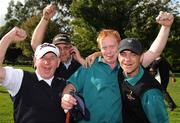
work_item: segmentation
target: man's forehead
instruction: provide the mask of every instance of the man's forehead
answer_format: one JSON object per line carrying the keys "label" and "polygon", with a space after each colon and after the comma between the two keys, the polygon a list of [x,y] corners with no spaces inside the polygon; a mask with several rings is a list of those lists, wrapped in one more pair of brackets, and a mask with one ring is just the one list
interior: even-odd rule
{"label": "man's forehead", "polygon": [[127,49],[126,49],[121,52],[119,53],[132,53],[137,54],[131,50]]}
{"label": "man's forehead", "polygon": [[72,45],[70,44],[65,43],[61,43],[56,45],[58,47],[67,47],[68,45],[68,47]]}
{"label": "man's forehead", "polygon": [[116,40],[105,40],[101,41],[99,45],[102,47],[116,46],[118,47],[118,44]]}

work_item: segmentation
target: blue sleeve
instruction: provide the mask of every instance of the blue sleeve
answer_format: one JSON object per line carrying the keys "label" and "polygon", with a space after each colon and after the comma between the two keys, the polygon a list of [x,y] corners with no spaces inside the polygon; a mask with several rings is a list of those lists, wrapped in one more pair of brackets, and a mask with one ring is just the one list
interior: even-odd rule
{"label": "blue sleeve", "polygon": [[151,89],[147,91],[146,91],[142,97],[141,100],[142,106],[146,115],[150,122],[151,123],[169,123],[169,120],[168,115],[164,101],[164,99],[160,90],[156,89]]}
{"label": "blue sleeve", "polygon": [[83,89],[84,83],[86,79],[85,80],[87,73],[86,71],[88,70],[82,66],[78,69],[77,69],[75,73],[71,75],[71,76],[67,81],[75,86],[76,90],[79,92]]}

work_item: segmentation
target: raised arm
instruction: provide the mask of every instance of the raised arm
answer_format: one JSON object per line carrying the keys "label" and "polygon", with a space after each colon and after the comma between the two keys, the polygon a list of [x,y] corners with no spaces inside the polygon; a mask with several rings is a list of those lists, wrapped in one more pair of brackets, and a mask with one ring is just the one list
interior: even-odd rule
{"label": "raised arm", "polygon": [[76,46],[72,46],[71,51],[71,53],[74,59],[80,63],[80,64],[84,66],[86,62],[85,61],[85,60],[81,55],[79,51]]}
{"label": "raised arm", "polygon": [[152,44],[148,51],[143,54],[141,58],[142,65],[145,67],[146,67],[154,60],[158,57],[159,57],[165,47],[165,46],[167,42],[170,30],[170,28],[174,20],[174,18],[172,14],[171,13],[163,12],[162,13],[162,10],[156,18],[157,23],[161,24],[162,25],[157,37],[156,38],[154,42]]}
{"label": "raised arm", "polygon": [[90,56],[87,56],[85,61],[84,66],[87,67],[91,66],[97,57],[102,56],[102,53],[100,52],[93,52],[95,53],[88,55]]}
{"label": "raised arm", "polygon": [[7,49],[10,44],[14,42],[14,43],[24,40],[27,36],[25,31],[24,30],[17,27],[14,27],[13,29],[9,31],[6,35],[3,36],[0,42],[0,83],[2,83],[2,80],[3,82],[5,76],[5,72],[2,66],[3,62]]}
{"label": "raised arm", "polygon": [[54,4],[50,4],[46,6],[43,10],[43,15],[39,23],[35,29],[32,36],[31,42],[31,46],[33,49],[34,51],[38,45],[42,43],[45,33],[46,29],[50,19],[55,15],[56,9],[56,5]]}

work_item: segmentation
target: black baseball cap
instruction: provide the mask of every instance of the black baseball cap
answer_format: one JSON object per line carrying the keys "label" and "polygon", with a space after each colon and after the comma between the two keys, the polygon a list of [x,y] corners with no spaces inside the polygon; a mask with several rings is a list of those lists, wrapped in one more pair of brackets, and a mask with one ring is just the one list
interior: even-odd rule
{"label": "black baseball cap", "polygon": [[71,44],[71,41],[67,34],[60,34],[56,35],[53,39],[53,44],[57,45],[60,44]]}
{"label": "black baseball cap", "polygon": [[125,50],[129,50],[139,55],[142,53],[142,47],[141,43],[137,40],[133,38],[126,38],[122,40],[121,41],[119,47],[119,52],[121,52]]}

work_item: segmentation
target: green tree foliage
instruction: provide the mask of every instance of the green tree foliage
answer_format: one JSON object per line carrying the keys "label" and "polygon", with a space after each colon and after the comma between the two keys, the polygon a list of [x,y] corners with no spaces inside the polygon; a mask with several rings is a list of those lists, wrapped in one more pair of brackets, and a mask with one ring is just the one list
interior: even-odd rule
{"label": "green tree foliage", "polygon": [[16,2],[18,3],[14,3],[14,1],[12,0],[11,1],[9,4],[8,11],[6,15],[5,20],[8,21],[14,19],[15,19],[19,22],[19,26],[20,25],[26,21],[27,21],[27,19],[32,17],[34,16],[38,16],[42,14],[42,9],[46,7],[46,5],[50,4],[52,2],[56,4],[57,6],[57,13],[55,17],[54,16],[53,21],[59,25],[60,26],[59,30],[62,31],[70,31],[70,27],[68,25],[70,17],[69,8],[69,6],[71,2],[70,0],[59,1],[57,0],[25,0],[24,4],[23,4],[19,1]]}
{"label": "green tree foliage", "polygon": [[[112,1],[106,0],[102,0],[98,1],[94,0],[74,0],[72,4],[70,9],[72,14],[74,18],[71,23],[73,28],[74,33],[72,33],[80,36],[78,37],[83,37],[81,42],[85,42],[87,39],[92,44],[96,45],[95,40],[96,42],[96,37],[99,31],[104,28],[110,29],[114,29],[120,32],[122,39],[123,37],[124,39],[125,35],[124,33],[130,21],[130,17],[131,15],[137,7],[136,7],[139,3],[141,1],[129,0],[116,0]],[[88,49],[88,51],[92,52],[97,50],[97,47],[93,46],[93,49]],[[87,35],[82,36],[82,32],[86,31],[85,30],[88,32],[92,32]],[[81,49],[87,45],[85,43],[83,47],[82,45],[79,49]],[[94,34],[91,37],[90,34]]]}
{"label": "green tree foliage", "polygon": [[77,46],[79,50],[80,51],[82,56],[87,56],[95,51],[97,51],[97,45],[95,45],[94,40],[96,40],[96,31],[92,27],[87,24],[82,20],[77,20],[79,21],[72,21],[71,25],[72,24],[73,26],[71,27],[74,27],[74,32],[72,34],[73,41],[75,46]]}
{"label": "green tree foliage", "polygon": [[5,58],[6,59],[5,62],[6,63],[8,64],[9,63],[13,65],[15,65],[17,62],[18,56],[21,56],[22,54],[22,50],[19,48],[14,47],[16,46],[11,46],[7,51]]}
{"label": "green tree foliage", "polygon": [[18,23],[17,20],[13,19],[7,22],[6,23],[5,25],[0,28],[0,38],[1,38],[9,31],[14,27],[14,24]]}
{"label": "green tree foliage", "polygon": [[172,5],[170,0],[59,0],[25,0],[25,3],[17,2],[16,3],[12,1],[9,3],[8,12],[6,15],[6,24],[0,28],[0,38],[13,27],[17,25],[25,29],[28,33],[28,37],[25,42],[16,45],[17,48],[21,48],[24,56],[32,56],[32,51],[30,45],[31,36],[34,29],[39,21],[44,7],[51,2],[55,2],[58,7],[57,13],[50,23],[48,27],[44,41],[50,42],[55,35],[60,32],[65,32],[71,34],[72,39],[74,43],[78,48],[83,56],[86,56],[93,52],[98,50],[96,42],[97,35],[100,30],[104,28],[116,29],[120,34],[122,38],[129,37],[134,37],[141,41],[145,47],[146,50],[155,38],[156,37],[160,27],[155,21],[155,17],[158,15],[159,11],[168,11],[174,13],[175,17],[175,21],[171,29],[171,32],[167,47],[162,54],[166,56],[173,66],[177,66],[180,59],[179,51],[178,50],[180,35],[180,30],[177,28],[180,24],[180,20],[178,16],[176,17],[177,13],[178,15],[177,8],[180,3],[176,3],[176,6]]}
{"label": "green tree foliage", "polygon": [[[89,26],[93,28],[98,32],[103,28],[110,28],[118,30],[120,33],[122,38],[129,36],[145,39],[147,39],[144,37],[148,37],[148,40],[154,40],[154,39],[158,32],[158,27],[155,21],[155,18],[158,14],[160,10],[167,10],[167,5],[169,1],[163,2],[161,2],[161,0],[152,1],[146,0],[112,0],[114,1],[104,0],[97,1],[95,0],[74,0],[71,6],[71,12],[75,19],[72,21],[76,21],[76,23],[74,24],[80,23],[83,21]],[[152,33],[154,34],[152,38]],[[83,23],[82,26],[84,25]]]}
{"label": "green tree foliage", "polygon": [[[27,34],[28,36],[25,41],[24,41],[20,43],[16,44],[16,47],[23,49],[23,54],[26,56],[32,56],[33,54],[32,48],[31,48],[30,44],[31,38],[33,31],[38,23],[39,23],[41,17],[39,16],[33,16],[23,23],[22,23],[21,27],[27,31]],[[52,42],[53,37],[59,32],[59,25],[56,23],[52,21],[51,21],[48,26],[47,28],[49,29],[47,30],[45,35],[44,42],[50,42],[48,43]]]}
{"label": "green tree foliage", "polygon": [[167,45],[166,46],[165,51],[164,49],[164,54],[162,55],[166,56],[166,57],[171,64],[173,69],[174,67],[176,70],[180,70],[180,47],[179,49],[180,43],[180,28],[178,28],[180,24],[180,16],[177,16],[175,19],[175,20],[172,27],[171,26],[171,31],[169,40]]}
{"label": "green tree foliage", "polygon": [[[161,26],[157,24],[155,20],[156,16],[158,15],[160,11],[166,11],[174,13],[174,15],[178,14],[176,8],[176,6],[172,6],[172,4],[170,0],[111,0],[113,1],[107,0],[74,0],[71,5],[70,10],[74,18],[71,23],[73,28],[73,34],[76,34],[77,40],[80,40],[79,37],[84,37],[80,39],[83,42],[87,40],[92,43],[93,41],[95,46],[96,45],[95,40],[96,42],[95,38],[98,33],[101,29],[106,28],[116,29],[120,34],[122,38],[128,37],[132,37],[136,38],[142,42],[145,49],[149,48],[149,47],[156,37],[159,31],[160,27]],[[170,56],[171,54],[173,59],[173,46],[172,44],[177,44],[178,40],[178,35],[177,29],[173,28],[172,28],[170,36],[174,36],[174,40],[170,37],[168,42],[168,46],[172,45],[172,47],[167,48],[164,54],[168,54],[166,52],[169,52]],[[88,35],[83,35],[82,32],[87,32],[90,34]],[[84,47],[88,44],[83,44],[85,45],[81,47]],[[88,51],[93,50],[95,49],[89,49]],[[180,58],[179,54],[177,57]],[[179,24],[179,22],[176,23]],[[93,35],[96,34],[95,36]]]}
{"label": "green tree foliage", "polygon": [[[57,13],[48,26],[47,31],[45,36],[44,41],[49,42],[51,42],[53,37],[58,33],[62,31],[69,32],[71,29],[68,24],[69,22],[70,17],[71,19],[69,12],[69,8],[71,1],[69,0],[62,1],[44,0],[25,0],[25,2],[23,3],[19,2],[19,1],[15,3],[13,0],[11,0],[7,9],[8,12],[7,13],[5,16],[6,24],[0,28],[0,37],[1,37],[5,34],[11,29],[15,26],[18,26],[26,30],[26,31],[28,35],[27,40],[23,42],[15,45],[17,46],[14,47],[21,48],[23,52],[22,52],[24,56],[28,57],[32,58],[31,57],[33,54],[33,52],[30,45],[30,42],[33,31],[39,22],[42,15],[43,8],[48,4],[49,4],[52,2],[53,2],[58,6]],[[14,48],[9,48],[12,49]]]}

